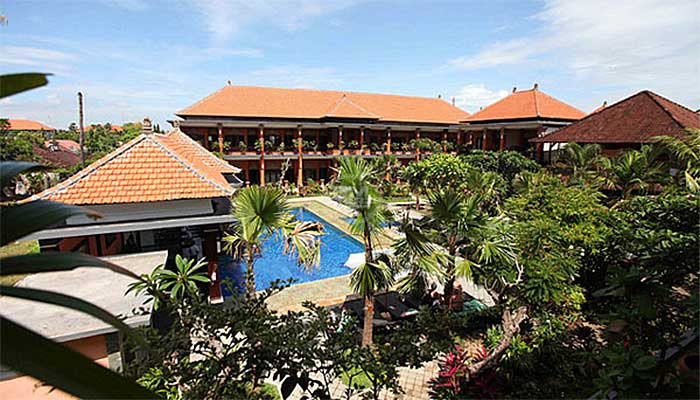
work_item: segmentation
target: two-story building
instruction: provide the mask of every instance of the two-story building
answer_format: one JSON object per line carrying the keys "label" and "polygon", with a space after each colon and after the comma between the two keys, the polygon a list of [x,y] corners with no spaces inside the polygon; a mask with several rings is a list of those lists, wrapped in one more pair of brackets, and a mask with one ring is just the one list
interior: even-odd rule
{"label": "two-story building", "polygon": [[[420,139],[430,139],[445,149],[456,149],[463,141],[463,128],[459,123],[469,117],[468,113],[439,98],[432,98],[337,91],[236,86],[230,84],[194,104],[175,113],[180,118],[179,127],[208,150],[221,153],[226,160],[243,171],[240,176],[249,183],[263,184],[284,179],[302,186],[307,179],[326,180],[331,178],[337,157],[351,154],[373,157],[385,154],[395,155],[403,164],[420,157]],[[283,165],[287,160],[289,167],[283,178]]]}

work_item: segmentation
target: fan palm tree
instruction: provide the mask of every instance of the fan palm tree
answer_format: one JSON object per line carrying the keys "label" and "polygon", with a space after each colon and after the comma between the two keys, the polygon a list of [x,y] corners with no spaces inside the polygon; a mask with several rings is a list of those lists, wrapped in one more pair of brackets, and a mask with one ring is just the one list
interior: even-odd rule
{"label": "fan palm tree", "polygon": [[323,225],[317,222],[302,222],[297,220],[291,212],[284,194],[280,189],[272,187],[251,186],[240,190],[234,200],[233,213],[236,220],[231,226],[231,231],[224,236],[225,249],[233,254],[235,258],[246,258],[246,291],[249,296],[254,296],[256,289],[254,269],[255,255],[261,252],[263,242],[276,233],[282,235],[285,253],[296,254],[298,263],[305,268],[312,268],[320,263],[320,237],[323,233]]}
{"label": "fan palm tree", "polygon": [[657,161],[657,154],[655,149],[650,146],[645,145],[639,150],[630,150],[619,156],[614,158],[609,158],[605,157],[600,160],[601,169],[601,175],[604,185],[615,189],[620,190],[623,199],[628,198],[636,188],[644,192],[650,189],[655,185],[664,183],[668,178],[665,165],[661,162]]}
{"label": "fan palm tree", "polygon": [[336,191],[343,197],[343,203],[354,210],[357,216],[350,227],[352,233],[362,236],[365,250],[365,262],[352,273],[351,282],[353,289],[363,297],[365,302],[362,342],[363,346],[369,346],[372,342],[372,323],[374,312],[374,293],[378,290],[387,286],[391,275],[386,264],[381,262],[375,262],[373,248],[373,242],[385,223],[391,219],[391,215],[375,189],[370,183],[380,173],[363,159],[358,157],[343,157],[338,159],[339,169],[336,184]]}
{"label": "fan palm tree", "polygon": [[667,136],[658,137],[657,142],[669,151],[681,169],[684,169],[684,173],[683,178],[688,189],[693,192],[700,192],[700,129],[692,129],[687,131],[688,135],[684,138],[680,138]]}
{"label": "fan palm tree", "polygon": [[471,268],[481,263],[489,263],[496,260],[511,260],[514,256],[511,244],[503,230],[498,228],[502,218],[490,217],[483,210],[482,197],[477,195],[466,195],[450,188],[434,192],[430,196],[431,213],[426,220],[424,228],[427,228],[427,236],[434,243],[446,250],[447,258],[444,273],[446,279],[444,293],[447,303],[451,305],[455,278],[459,276],[467,277],[471,275]]}

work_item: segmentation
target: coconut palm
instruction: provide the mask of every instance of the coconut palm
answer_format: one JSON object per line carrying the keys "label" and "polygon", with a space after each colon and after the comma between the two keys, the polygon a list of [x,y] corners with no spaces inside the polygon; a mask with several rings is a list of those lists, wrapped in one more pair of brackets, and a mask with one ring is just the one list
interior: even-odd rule
{"label": "coconut palm", "polygon": [[605,157],[600,160],[601,171],[600,172],[604,186],[616,189],[620,191],[623,199],[628,198],[636,188],[644,192],[654,187],[654,185],[664,183],[669,177],[665,165],[661,162],[657,161],[657,153],[655,149],[650,146],[645,145],[639,150],[630,150],[619,156],[614,158],[609,158]]}
{"label": "coconut palm", "polygon": [[234,200],[233,213],[236,220],[231,226],[231,231],[224,236],[225,249],[233,254],[235,258],[246,258],[246,291],[249,296],[254,295],[256,290],[254,270],[255,256],[262,251],[262,243],[274,234],[280,234],[283,239],[285,253],[296,254],[299,265],[309,269],[320,263],[320,236],[323,232],[323,225],[317,222],[300,222],[292,215],[284,194],[280,189],[272,187],[251,186],[240,190]]}
{"label": "coconut palm", "polygon": [[336,190],[342,197],[343,203],[354,210],[357,216],[350,227],[352,233],[362,236],[365,250],[365,263],[353,272],[351,279],[352,289],[363,296],[365,303],[362,343],[365,347],[372,343],[372,323],[374,311],[374,292],[388,286],[389,274],[387,265],[381,262],[375,262],[373,248],[373,242],[385,223],[391,219],[391,215],[375,189],[370,183],[380,173],[364,160],[358,157],[343,157],[338,159],[339,165],[338,177],[336,183]]}
{"label": "coconut palm", "polygon": [[669,151],[677,163],[678,167],[684,170],[683,178],[688,189],[693,192],[700,192],[700,129],[692,129],[687,131],[687,137],[681,138],[666,136],[658,137],[657,142]]}

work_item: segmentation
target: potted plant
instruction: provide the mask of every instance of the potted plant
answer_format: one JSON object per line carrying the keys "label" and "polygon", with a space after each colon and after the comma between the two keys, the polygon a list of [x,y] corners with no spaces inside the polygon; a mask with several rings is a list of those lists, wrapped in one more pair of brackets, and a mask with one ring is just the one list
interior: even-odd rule
{"label": "potted plant", "polygon": [[257,153],[261,153],[262,148],[263,144],[263,141],[259,139],[255,142],[255,143],[254,147]]}
{"label": "potted plant", "polygon": [[356,151],[359,147],[359,143],[355,140],[351,140],[348,144],[348,148],[353,151],[351,152],[354,154],[358,152]]}
{"label": "potted plant", "polygon": [[455,149],[455,144],[456,143],[447,141],[446,143],[445,141],[445,148],[448,153],[451,152],[453,152]]}
{"label": "potted plant", "polygon": [[333,143],[332,142],[328,142],[327,145],[326,144],[329,153],[336,154],[334,148],[335,147]]}
{"label": "potted plant", "polygon": [[404,143],[401,145],[401,149],[404,154],[409,154],[410,152],[410,147],[408,143]]}
{"label": "potted plant", "polygon": [[283,142],[281,142],[278,147],[278,150],[280,154],[284,154],[285,150],[285,143]]}
{"label": "potted plant", "polygon": [[243,141],[239,141],[238,144],[238,150],[242,153],[240,154],[245,154],[247,151],[247,146],[245,142]]}
{"label": "potted plant", "polygon": [[265,142],[265,150],[266,154],[272,153],[274,144],[271,142],[273,141],[267,140]]}
{"label": "potted plant", "polygon": [[373,154],[379,152],[381,148],[380,147],[378,143],[374,142],[370,144],[370,148]]}
{"label": "potted plant", "polygon": [[341,151],[343,155],[349,155],[350,153],[350,149],[346,146],[346,142],[342,141],[340,141],[339,148]]}

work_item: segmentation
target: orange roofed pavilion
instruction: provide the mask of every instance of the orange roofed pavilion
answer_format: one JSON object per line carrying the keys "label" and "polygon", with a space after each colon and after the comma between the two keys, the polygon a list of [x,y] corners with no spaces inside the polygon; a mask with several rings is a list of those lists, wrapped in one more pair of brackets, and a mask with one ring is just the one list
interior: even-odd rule
{"label": "orange roofed pavilion", "polygon": [[525,151],[528,147],[528,140],[556,130],[584,117],[585,113],[539,90],[536,83],[532,89],[519,91],[514,88],[512,94],[486,107],[463,120],[468,125],[468,129],[471,133],[469,137],[472,148],[487,150],[512,150]]}
{"label": "orange roofed pavilion", "polygon": [[39,240],[41,250],[78,251],[98,256],[168,250],[167,268],[172,267],[176,253],[192,259],[207,258],[212,283],[209,288],[211,299],[221,299],[219,276],[216,272],[220,261],[221,239],[225,226],[232,222],[230,197],[242,182],[234,175],[241,171],[208,152],[176,127],[166,134],[152,133],[150,121],[145,120],[142,134],[55,186],[32,197],[25,201],[48,200],[83,206],[99,213],[102,217],[96,220],[81,216],[70,217],[64,223],[36,233],[27,238]]}

